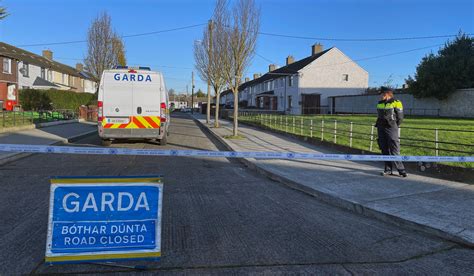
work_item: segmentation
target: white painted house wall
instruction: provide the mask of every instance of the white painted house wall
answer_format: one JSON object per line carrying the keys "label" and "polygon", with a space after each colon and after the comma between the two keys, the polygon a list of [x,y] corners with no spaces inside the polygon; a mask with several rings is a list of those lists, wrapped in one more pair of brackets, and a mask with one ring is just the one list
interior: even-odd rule
{"label": "white painted house wall", "polygon": [[224,95],[221,93],[219,102],[221,103],[219,104],[232,105],[233,105],[234,97],[233,98],[233,93],[228,93]]}
{"label": "white painted house wall", "polygon": [[27,88],[32,88],[33,84],[37,77],[41,77],[41,67],[31,64],[27,65],[29,66],[29,73],[28,77],[25,77],[21,72],[24,65],[24,64],[21,60],[18,64],[18,78],[19,88],[21,89],[26,87]]}
{"label": "white painted house wall", "polygon": [[90,80],[84,79],[84,92],[89,93],[95,93],[96,91],[96,83],[94,81]]}
{"label": "white painted house wall", "polygon": [[[362,68],[349,58],[337,48],[333,48],[300,71],[299,94],[299,101],[301,101],[301,94],[321,94],[321,106],[328,106],[328,97],[342,95],[355,95],[362,94],[368,87],[368,72]],[[343,74],[348,74],[348,81],[343,80]],[[301,108],[294,113],[301,114]]]}
{"label": "white painted house wall", "polygon": [[[290,76],[286,76],[286,80],[283,78],[283,85],[275,89],[275,93],[278,97],[278,111],[285,111],[291,114],[298,114],[301,112],[301,108],[297,105],[300,100],[298,87],[300,82],[300,77],[296,74],[292,76],[293,79],[291,87],[289,80]],[[292,102],[291,108],[289,105],[288,96],[291,96]]]}
{"label": "white painted house wall", "polygon": [[[242,93],[241,100],[247,100],[249,106],[256,106],[256,96],[263,92],[273,90],[278,99],[277,111],[285,111],[291,114],[302,114],[301,102],[303,94],[321,94],[321,106],[328,106],[328,97],[340,95],[355,95],[362,94],[368,87],[368,72],[362,68],[343,53],[338,48],[333,48],[302,69],[296,74],[292,76],[293,80],[290,87],[289,76],[280,77],[272,80],[268,86],[263,86],[259,83],[245,89]],[[291,96],[292,102],[291,108],[288,102],[288,96]],[[343,80],[343,74],[348,74],[348,81]]]}

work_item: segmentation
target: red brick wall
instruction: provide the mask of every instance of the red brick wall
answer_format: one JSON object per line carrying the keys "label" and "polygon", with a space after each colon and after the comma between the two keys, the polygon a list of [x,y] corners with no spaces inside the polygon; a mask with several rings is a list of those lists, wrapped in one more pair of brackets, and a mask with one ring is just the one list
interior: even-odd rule
{"label": "red brick wall", "polygon": [[0,82],[0,100],[1,100],[5,101],[7,97],[7,83],[4,82]]}
{"label": "red brick wall", "polygon": [[15,84],[17,89],[16,89],[15,93],[18,99],[18,84],[17,86],[18,78],[18,65],[17,61],[12,59],[11,66],[12,71],[11,74],[7,74],[3,73],[3,59],[6,57],[0,56],[0,100],[3,101],[3,107],[0,108],[6,108],[7,95],[8,91],[8,84]]}
{"label": "red brick wall", "polygon": [[0,56],[0,82],[4,82],[17,83],[18,79],[18,75],[17,77],[18,71],[18,67],[17,69],[18,64],[17,64],[16,60],[12,60],[12,74],[7,74],[3,73],[3,59],[5,58]]}

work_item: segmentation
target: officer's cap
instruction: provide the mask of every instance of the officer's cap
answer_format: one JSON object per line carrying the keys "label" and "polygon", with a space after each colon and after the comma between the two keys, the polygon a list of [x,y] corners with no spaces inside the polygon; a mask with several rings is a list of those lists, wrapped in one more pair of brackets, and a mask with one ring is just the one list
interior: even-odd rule
{"label": "officer's cap", "polygon": [[392,91],[393,93],[393,91],[390,87],[382,86],[380,88],[379,94],[381,94]]}

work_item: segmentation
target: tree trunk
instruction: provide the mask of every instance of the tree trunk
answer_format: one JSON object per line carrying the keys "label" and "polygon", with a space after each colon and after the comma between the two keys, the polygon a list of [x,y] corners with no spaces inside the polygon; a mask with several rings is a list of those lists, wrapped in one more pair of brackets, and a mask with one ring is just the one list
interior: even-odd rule
{"label": "tree trunk", "polygon": [[215,115],[215,119],[214,126],[215,128],[219,128],[219,109],[220,97],[220,93],[216,93],[216,102]]}
{"label": "tree trunk", "polygon": [[206,123],[209,124],[210,122],[210,114],[211,106],[211,102],[210,85],[208,80],[207,94],[208,92],[207,99],[207,104],[206,119]]}
{"label": "tree trunk", "polygon": [[238,90],[236,91],[234,91],[234,102],[233,127],[233,136],[237,136],[238,134]]}

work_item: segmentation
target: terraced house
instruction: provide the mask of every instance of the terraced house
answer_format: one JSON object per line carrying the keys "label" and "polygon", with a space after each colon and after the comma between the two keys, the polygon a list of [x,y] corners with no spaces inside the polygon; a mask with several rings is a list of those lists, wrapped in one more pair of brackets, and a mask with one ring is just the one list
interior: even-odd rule
{"label": "terraced house", "polygon": [[[267,73],[263,75],[254,74],[253,80],[246,79],[239,89],[239,106],[246,108],[253,108],[283,112],[289,114],[312,114],[327,113],[329,109],[328,97],[340,95],[355,95],[364,93],[368,87],[368,72],[335,47],[324,50],[322,44],[316,44],[311,47],[311,55],[307,57],[297,61],[291,55],[286,58],[285,66],[278,68],[275,64],[270,65]],[[232,106],[233,102],[232,91],[226,90],[222,94],[220,103]]]}
{"label": "terraced house", "polygon": [[7,85],[0,85],[0,101],[3,101],[3,109],[12,110],[14,106],[18,105],[18,90],[27,88],[42,89],[50,89],[65,90],[77,92],[82,92],[95,93],[96,89],[95,80],[88,73],[84,71],[82,64],[77,64],[75,68],[66,65],[53,60],[53,52],[49,50],[44,50],[41,56],[5,43],[0,42],[0,57],[2,57],[4,62],[2,73],[0,76],[0,82]]}
{"label": "terraced house", "polygon": [[0,58],[2,62],[2,69],[0,72],[0,104],[2,109],[9,110],[13,110],[13,108],[17,103],[18,79],[18,72],[16,60],[15,60],[10,56],[1,52],[0,53]]}

